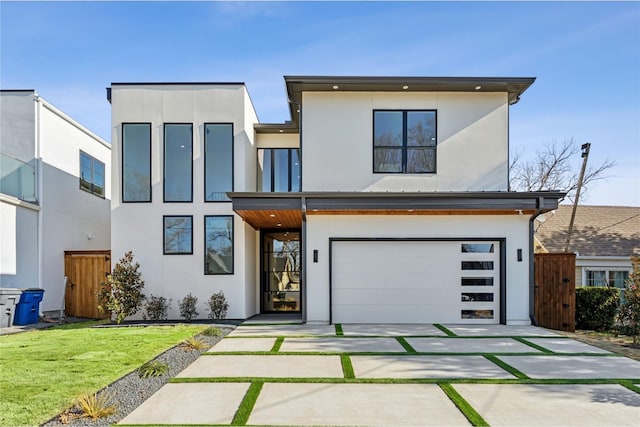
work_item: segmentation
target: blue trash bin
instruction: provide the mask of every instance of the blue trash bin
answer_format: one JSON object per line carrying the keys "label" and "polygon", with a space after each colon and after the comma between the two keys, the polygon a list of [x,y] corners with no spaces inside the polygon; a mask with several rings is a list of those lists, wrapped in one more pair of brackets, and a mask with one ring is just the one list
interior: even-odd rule
{"label": "blue trash bin", "polygon": [[43,298],[44,290],[37,288],[30,289],[24,289],[21,295],[19,303],[16,305],[13,325],[25,325],[38,323],[39,317],[39,305]]}

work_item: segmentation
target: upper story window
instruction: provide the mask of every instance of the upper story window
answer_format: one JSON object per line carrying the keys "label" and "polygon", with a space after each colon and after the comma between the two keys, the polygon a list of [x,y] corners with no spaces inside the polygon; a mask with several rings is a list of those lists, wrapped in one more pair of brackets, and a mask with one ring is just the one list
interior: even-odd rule
{"label": "upper story window", "polygon": [[373,158],[373,173],[400,173],[411,174],[436,172],[436,149],[437,141],[436,118],[436,111],[430,110],[408,110],[403,111],[393,110],[375,110],[373,119],[374,125]]}
{"label": "upper story window", "polygon": [[205,124],[205,202],[209,202],[230,201],[225,192],[233,191],[233,124],[228,123],[224,124]]}
{"label": "upper story window", "polygon": [[258,191],[265,192],[299,192],[301,189],[301,172],[300,149],[277,149],[273,148],[271,149],[258,149]]}
{"label": "upper story window", "polygon": [[124,123],[122,126],[122,202],[151,202],[152,198],[151,183],[151,124],[147,123]]}
{"label": "upper story window", "polygon": [[192,193],[193,181],[193,163],[192,159],[193,155],[192,136],[193,124],[164,124],[164,202],[192,202],[193,192]]}
{"label": "upper story window", "polygon": [[105,164],[80,150],[80,188],[99,197],[104,198],[105,196]]}

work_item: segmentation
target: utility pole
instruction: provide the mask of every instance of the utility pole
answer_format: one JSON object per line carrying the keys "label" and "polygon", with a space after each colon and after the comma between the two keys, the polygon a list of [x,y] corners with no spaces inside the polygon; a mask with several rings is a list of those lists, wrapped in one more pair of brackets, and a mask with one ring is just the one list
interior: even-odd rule
{"label": "utility pole", "polygon": [[583,162],[581,170],[578,181],[578,185],[576,190],[576,194],[572,211],[572,213],[565,243],[564,252],[568,252],[570,243],[571,235],[574,223],[577,207],[579,200],[580,194],[589,154],[590,148],[590,143],[586,143],[581,146]]}

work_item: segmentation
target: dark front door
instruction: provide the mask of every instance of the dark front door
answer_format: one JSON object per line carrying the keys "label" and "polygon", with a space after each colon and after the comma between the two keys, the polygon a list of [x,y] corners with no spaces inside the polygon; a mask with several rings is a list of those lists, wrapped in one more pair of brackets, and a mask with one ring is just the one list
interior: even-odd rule
{"label": "dark front door", "polygon": [[300,230],[279,230],[277,231],[263,231],[262,235],[261,268],[262,312],[266,313],[275,312],[301,312],[301,272]]}

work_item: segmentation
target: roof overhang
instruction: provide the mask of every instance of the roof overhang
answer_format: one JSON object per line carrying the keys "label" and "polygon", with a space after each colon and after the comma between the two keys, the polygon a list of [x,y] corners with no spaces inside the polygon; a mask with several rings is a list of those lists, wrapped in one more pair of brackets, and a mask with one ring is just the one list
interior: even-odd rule
{"label": "roof overhang", "polygon": [[291,193],[256,193],[234,192],[228,193],[232,200],[233,210],[255,229],[266,228],[300,228],[306,215],[526,215],[557,209],[559,202],[566,194],[557,192],[482,192],[414,193],[313,192]]}
{"label": "roof overhang", "polygon": [[536,79],[532,77],[394,77],[350,76],[284,76],[285,81],[291,117],[295,127],[298,126],[299,106],[302,104],[302,92],[331,92],[335,91],[348,92],[478,92],[507,92],[510,105],[517,103],[521,95]]}

